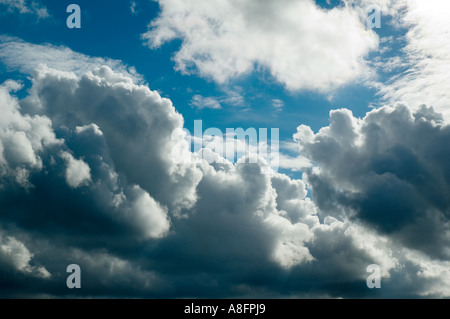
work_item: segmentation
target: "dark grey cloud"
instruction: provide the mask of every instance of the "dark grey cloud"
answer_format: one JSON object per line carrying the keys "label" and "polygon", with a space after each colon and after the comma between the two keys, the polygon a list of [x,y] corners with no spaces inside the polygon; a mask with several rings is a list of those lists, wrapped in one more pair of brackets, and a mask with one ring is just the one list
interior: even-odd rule
{"label": "dark grey cloud", "polygon": [[312,188],[312,194],[322,214],[356,219],[414,249],[418,249],[430,256],[448,260],[449,230],[450,153],[450,127],[444,123],[441,115],[433,111],[431,107],[422,106],[415,112],[411,112],[405,105],[399,104],[393,107],[384,107],[370,112],[362,119],[355,119],[349,110],[331,111],[331,124],[313,136],[307,127],[299,127],[296,137],[300,142],[303,154],[319,166],[320,170],[312,170],[307,173],[307,179]]}

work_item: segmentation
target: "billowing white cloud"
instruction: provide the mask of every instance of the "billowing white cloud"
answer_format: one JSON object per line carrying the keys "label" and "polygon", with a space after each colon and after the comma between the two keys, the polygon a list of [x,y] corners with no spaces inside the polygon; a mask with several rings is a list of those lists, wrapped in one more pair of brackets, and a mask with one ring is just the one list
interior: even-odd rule
{"label": "billowing white cloud", "polygon": [[430,108],[423,106],[413,114],[405,105],[399,104],[393,107],[384,107],[371,111],[362,119],[355,118],[349,110],[343,109],[330,112],[331,124],[315,134],[307,127],[300,126],[295,136],[301,147],[301,154],[317,165],[308,171],[305,179],[312,190],[313,197],[322,214],[362,221],[382,233],[387,234],[407,247],[414,248],[434,258],[450,259],[448,247],[450,239],[448,208],[450,203],[447,195],[450,189],[449,170],[447,158],[449,151],[450,127],[443,123],[442,116]]}
{"label": "billowing white cloud", "polygon": [[[276,199],[276,190],[272,187],[270,175],[261,174],[261,169],[268,164],[264,161],[253,164],[234,164],[225,161],[221,166],[211,166],[206,163],[182,163],[172,156],[182,156],[171,148],[186,147],[170,140],[171,131],[182,128],[182,120],[169,101],[161,98],[145,86],[134,84],[132,78],[104,66],[100,66],[79,76],[70,70],[61,71],[44,66],[34,69],[33,85],[27,98],[20,101],[23,108],[39,114],[48,114],[51,128],[62,132],[56,150],[46,149],[52,156],[40,166],[57,172],[60,168],[56,156],[61,157],[63,175],[69,187],[76,188],[83,185],[82,193],[91,192],[93,196],[91,205],[99,206],[101,211],[95,212],[104,224],[119,222],[130,226],[139,233],[138,239],[160,238],[175,237],[177,250],[173,252],[174,256],[182,250],[193,254],[218,260],[235,256],[250,264],[254,262],[251,255],[245,256],[252,246],[261,245],[254,253],[269,262],[274,262],[288,269],[313,259],[305,245],[313,237],[309,227],[316,222],[314,205],[306,198],[305,184],[292,182],[298,190]],[[217,250],[215,245],[200,251],[195,251],[205,235],[215,229],[216,240],[227,244],[226,252]],[[276,186],[282,190],[289,181],[280,176]],[[175,233],[169,235],[171,222]],[[37,183],[33,186],[37,189],[43,186]],[[226,202],[220,203],[217,198],[223,198]],[[88,219],[83,224],[95,222]],[[81,234],[87,230],[76,230]],[[233,233],[239,234],[234,239]]]}
{"label": "billowing white cloud", "polygon": [[445,296],[450,296],[450,291],[449,287],[450,285],[449,275],[450,263],[448,260],[443,261],[431,259],[427,256],[416,251],[406,250],[405,253],[410,264],[417,269],[417,285],[421,286],[421,290],[418,292],[420,296],[428,297]]}
{"label": "billowing white cloud", "polygon": [[135,215],[131,218],[136,222],[136,227],[140,229],[146,238],[156,238],[163,237],[169,231],[170,223],[167,214],[167,209],[164,208],[158,203],[146,192],[137,186],[132,188],[134,198],[131,209],[131,213]]}
{"label": "billowing white cloud", "polygon": [[38,170],[42,168],[42,162],[40,154],[46,147],[51,147],[62,143],[56,137],[52,129],[50,119],[44,116],[33,116],[21,114],[18,99],[9,93],[20,89],[22,85],[13,81],[7,81],[0,86],[0,111],[2,115],[0,119],[0,182],[2,178],[15,178],[16,181],[23,186],[28,186],[28,176],[31,170]]}
{"label": "billowing white cloud", "polygon": [[143,38],[149,47],[155,49],[167,42],[176,39],[182,39],[181,49],[174,56],[176,69],[184,73],[197,73],[203,77],[211,78],[219,83],[223,83],[258,69],[267,69],[275,79],[290,90],[309,89],[327,91],[360,77],[366,69],[364,58],[370,51],[376,49],[378,44],[378,36],[371,30],[367,30],[356,11],[350,6],[341,6],[328,10],[320,9],[313,0],[292,1],[288,0],[280,1],[270,0],[261,5],[260,1],[196,1],[182,2],[174,0],[159,0],[161,14],[151,22],[149,31],[143,34]]}
{"label": "billowing white cloud", "polygon": [[66,181],[69,186],[75,188],[86,184],[91,181],[90,169],[89,165],[84,162],[83,160],[79,159],[75,159],[70,153],[66,152],[62,152],[60,156],[65,160],[67,165],[65,175]]}
{"label": "billowing white cloud", "polygon": [[[55,70],[42,64],[35,70],[36,78],[30,96],[26,99],[20,101],[11,94],[22,87],[16,82],[8,81],[0,86],[1,111],[4,116],[0,119],[0,189],[7,190],[11,182],[31,191],[40,187],[40,179],[31,180],[38,174],[48,174],[49,183],[58,183],[58,177],[62,177],[70,188],[76,189],[82,186],[95,195],[97,204],[102,212],[97,214],[108,217],[114,223],[122,223],[136,230],[137,237],[148,238],[158,238],[164,236],[168,231],[170,224],[166,209],[135,183],[129,184],[121,179],[115,168],[115,163],[111,159],[109,150],[105,149],[107,134],[103,133],[100,126],[90,121],[78,121],[75,116],[72,124],[62,124],[75,114],[81,115],[82,108],[78,108],[69,101],[71,97],[66,94],[68,110],[57,110],[63,105],[55,102],[56,93],[63,83],[69,85],[65,88],[73,94],[73,89],[81,86],[77,83],[81,78],[71,71]],[[100,88],[106,83],[125,90],[140,87],[133,83],[133,75],[125,77],[122,71],[113,71],[106,67],[98,69],[99,78],[90,73],[86,74],[93,79],[92,86]],[[40,96],[42,90],[48,90],[50,102],[48,106]],[[161,104],[163,110],[166,106],[158,95],[154,101]],[[63,137],[56,138],[55,128],[63,132]],[[179,123],[173,110],[169,107],[167,112],[173,112],[175,123]],[[118,131],[111,126],[111,132],[104,126],[107,133]],[[51,118],[36,113],[50,113]],[[195,192],[190,194],[188,190],[184,196],[195,196]],[[151,91],[146,91],[141,97],[145,98]],[[61,59],[57,56],[56,51],[52,51],[56,59]],[[172,195],[183,201],[177,194]],[[85,85],[90,82],[85,77]],[[92,145],[84,149],[82,145]],[[90,99],[96,96],[88,94]],[[94,64],[96,59],[88,62]],[[68,62],[66,68],[72,67]],[[60,92],[63,96],[68,92]],[[78,101],[83,104],[83,98]],[[50,106],[54,108],[46,110]],[[25,108],[29,113],[25,113]]]}
{"label": "billowing white cloud", "polygon": [[279,159],[279,167],[284,169],[288,169],[294,171],[301,171],[305,169],[310,168],[312,165],[310,161],[306,158],[302,156],[292,157],[288,155],[286,155],[280,152],[278,155]]}
{"label": "billowing white cloud", "polygon": [[284,102],[282,100],[278,99],[272,99],[271,104],[272,102],[272,106],[278,111],[281,111],[284,106]]}
{"label": "billowing white cloud", "polygon": [[196,94],[198,95],[194,95],[190,103],[190,104],[196,108],[201,109],[207,108],[212,109],[220,109],[222,108],[219,102],[215,98],[211,97],[204,97],[200,95]]}
{"label": "billowing white cloud", "polygon": [[305,223],[297,223],[293,224],[287,219],[279,215],[271,215],[265,220],[276,232],[280,234],[279,238],[276,239],[273,255],[274,259],[283,267],[288,269],[305,262],[309,262],[314,259],[309,250],[304,243],[310,241],[313,236],[313,233]]}

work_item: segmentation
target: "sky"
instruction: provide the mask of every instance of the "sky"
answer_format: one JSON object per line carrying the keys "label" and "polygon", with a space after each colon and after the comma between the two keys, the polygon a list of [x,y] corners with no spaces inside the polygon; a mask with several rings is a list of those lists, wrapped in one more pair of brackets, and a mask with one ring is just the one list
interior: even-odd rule
{"label": "sky", "polygon": [[[446,0],[244,0],[155,0],[85,1],[0,0],[0,298],[450,298],[450,99],[448,80],[450,69],[450,23],[446,14],[450,7]],[[80,265],[81,288],[67,287],[67,265]],[[71,3],[80,6],[79,28],[69,28],[67,8]],[[368,287],[368,265],[379,265],[381,288]],[[232,139],[238,128],[256,134],[256,138]]]}

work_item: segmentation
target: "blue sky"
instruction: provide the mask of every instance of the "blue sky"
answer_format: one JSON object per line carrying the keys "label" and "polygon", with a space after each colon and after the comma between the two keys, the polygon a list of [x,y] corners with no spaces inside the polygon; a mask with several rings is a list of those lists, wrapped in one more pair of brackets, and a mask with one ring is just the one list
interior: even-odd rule
{"label": "blue sky", "polygon": [[[448,79],[450,60],[450,24],[445,14],[450,5],[444,0],[385,0],[179,1],[175,0],[89,1],[0,0],[0,239],[0,288],[0,297],[136,297],[169,298],[289,297],[406,298],[450,296],[447,272],[450,265],[450,199]],[[254,163],[229,162],[207,146],[202,152],[218,161],[188,161],[199,156],[187,142],[174,143],[170,135],[186,127],[193,134],[195,120],[202,119],[204,128],[278,128],[280,132],[280,168],[272,171],[264,159]],[[82,290],[65,288],[66,265],[78,263],[83,274]],[[81,29],[68,29],[66,7],[73,2],[81,7]],[[370,289],[366,284],[368,264],[380,265],[382,289]],[[381,28],[367,29],[368,6],[376,4],[381,11]]]}

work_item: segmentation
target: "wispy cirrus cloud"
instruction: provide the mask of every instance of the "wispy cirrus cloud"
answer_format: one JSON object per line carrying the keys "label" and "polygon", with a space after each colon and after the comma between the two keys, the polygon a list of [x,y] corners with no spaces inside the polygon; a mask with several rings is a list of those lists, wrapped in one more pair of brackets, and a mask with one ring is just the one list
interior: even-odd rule
{"label": "wispy cirrus cloud", "polygon": [[44,64],[48,67],[56,69],[65,72],[72,72],[78,75],[83,74],[97,66],[104,65],[127,76],[125,79],[132,78],[133,80],[142,81],[141,75],[138,75],[134,68],[125,66],[122,61],[105,58],[92,58],[74,51],[67,47],[54,45],[50,44],[40,45],[29,43],[17,38],[3,35],[0,35],[0,60],[11,69],[17,69],[24,73],[31,73],[35,70],[37,65]]}
{"label": "wispy cirrus cloud", "polygon": [[190,104],[194,107],[198,109],[202,109],[206,108],[213,109],[221,109],[222,107],[218,100],[216,98],[212,97],[204,97],[200,95],[197,94],[192,97]]}
{"label": "wispy cirrus cloud", "polygon": [[13,12],[17,11],[21,14],[32,14],[36,15],[40,18],[46,18],[50,16],[46,8],[37,0],[0,0],[0,6],[6,7],[8,12]]}
{"label": "wispy cirrus cloud", "polygon": [[393,4],[402,3],[405,8],[397,13],[398,26],[404,29],[404,37],[393,39],[394,43],[402,49],[397,52],[390,52],[375,65],[381,74],[387,74],[388,80],[382,83],[376,83],[383,102],[392,104],[398,102],[404,102],[415,110],[423,103],[434,106],[436,110],[442,113],[447,120],[450,115],[448,108],[450,101],[448,91],[447,78],[450,71],[450,23],[445,14],[450,8],[449,3],[444,0],[437,0],[425,1],[416,0],[412,1],[389,1]]}

